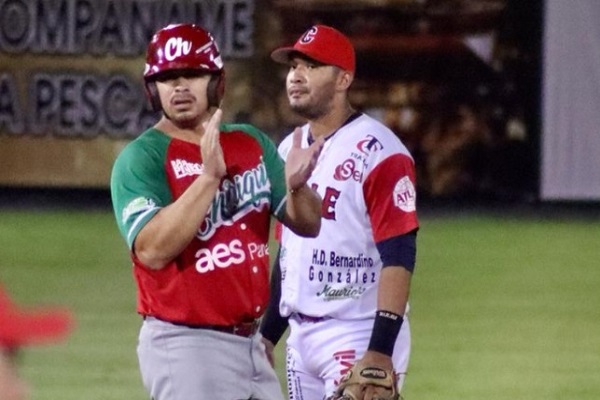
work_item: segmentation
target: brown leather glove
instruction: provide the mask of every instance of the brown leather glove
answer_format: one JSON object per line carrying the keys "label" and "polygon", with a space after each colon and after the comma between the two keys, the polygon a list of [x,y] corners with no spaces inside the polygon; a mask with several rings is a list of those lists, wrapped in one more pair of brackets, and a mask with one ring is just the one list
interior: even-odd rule
{"label": "brown leather glove", "polygon": [[397,388],[397,379],[394,370],[385,370],[378,367],[370,367],[358,362],[343,376],[332,399],[335,400],[363,400],[368,387],[372,387],[373,400],[399,400],[400,398]]}

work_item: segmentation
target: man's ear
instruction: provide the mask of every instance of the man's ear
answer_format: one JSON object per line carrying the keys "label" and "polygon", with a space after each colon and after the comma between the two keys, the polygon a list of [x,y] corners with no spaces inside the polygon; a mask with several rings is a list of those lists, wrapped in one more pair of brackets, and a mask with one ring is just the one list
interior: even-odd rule
{"label": "man's ear", "polygon": [[338,76],[338,85],[341,90],[346,90],[350,87],[352,83],[354,78],[354,74],[352,72],[348,71],[342,70]]}

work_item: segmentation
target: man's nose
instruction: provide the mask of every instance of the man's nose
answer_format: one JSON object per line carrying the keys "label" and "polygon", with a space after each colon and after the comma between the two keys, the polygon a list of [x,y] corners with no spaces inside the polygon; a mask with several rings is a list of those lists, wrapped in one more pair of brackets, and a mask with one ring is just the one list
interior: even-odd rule
{"label": "man's nose", "polygon": [[304,79],[304,77],[305,69],[301,67],[297,67],[291,71],[290,72],[290,80],[293,82],[298,82]]}

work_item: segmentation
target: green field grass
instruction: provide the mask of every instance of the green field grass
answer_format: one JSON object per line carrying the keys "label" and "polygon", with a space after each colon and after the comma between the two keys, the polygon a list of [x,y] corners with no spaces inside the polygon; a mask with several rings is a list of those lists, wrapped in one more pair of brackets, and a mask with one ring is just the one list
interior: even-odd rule
{"label": "green field grass", "polygon": [[[404,393],[406,400],[503,400],[507,398],[527,400],[597,400],[600,395],[600,221],[568,218],[500,217],[496,214],[463,214],[455,216],[449,214],[421,215],[418,262],[411,292],[412,356]],[[32,383],[32,400],[146,400],[137,368],[135,348],[140,319],[135,313],[135,289],[125,246],[108,211],[37,211],[0,211],[0,279],[19,303],[26,305],[61,304],[70,306],[76,314],[77,328],[66,343],[52,346],[24,349],[21,364],[23,375]],[[278,346],[278,373],[283,380],[283,346]]]}

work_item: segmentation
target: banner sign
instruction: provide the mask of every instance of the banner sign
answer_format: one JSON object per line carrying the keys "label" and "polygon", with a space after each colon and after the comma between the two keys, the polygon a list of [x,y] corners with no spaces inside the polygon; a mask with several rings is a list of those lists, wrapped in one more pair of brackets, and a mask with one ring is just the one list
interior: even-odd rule
{"label": "banner sign", "polygon": [[[0,158],[4,172],[0,172],[0,184],[79,185],[76,167],[67,161],[72,155],[63,152],[65,140],[78,141],[87,148],[100,145],[89,141],[101,141],[100,147],[115,146],[114,140],[128,140],[136,136],[155,121],[156,116],[151,110],[143,91],[142,76],[146,47],[154,32],[170,23],[186,22],[199,24],[213,34],[224,58],[247,58],[253,55],[253,0],[0,0]],[[56,179],[56,173],[48,177],[42,170],[34,182],[27,178],[21,180],[19,163],[7,165],[8,160],[42,156],[32,149],[32,137],[61,153],[65,170],[61,173],[73,179]],[[105,184],[113,153],[110,159],[103,160],[107,165],[100,179]],[[36,175],[28,170],[23,176]],[[96,187],[100,182],[88,182]],[[73,143],[69,143],[71,153]]]}

